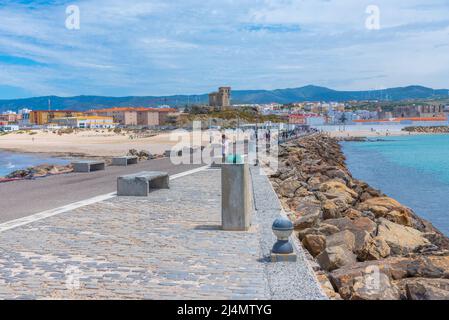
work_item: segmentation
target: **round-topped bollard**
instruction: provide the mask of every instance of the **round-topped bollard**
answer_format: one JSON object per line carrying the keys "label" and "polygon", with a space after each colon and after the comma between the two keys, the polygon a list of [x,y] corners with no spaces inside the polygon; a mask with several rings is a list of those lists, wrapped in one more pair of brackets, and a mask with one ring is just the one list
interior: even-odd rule
{"label": "round-topped bollard", "polygon": [[294,250],[292,245],[289,241],[289,238],[292,233],[294,228],[293,223],[289,219],[283,218],[277,218],[273,223],[272,228],[273,232],[277,238],[277,242],[273,245],[272,253],[277,254],[292,254]]}

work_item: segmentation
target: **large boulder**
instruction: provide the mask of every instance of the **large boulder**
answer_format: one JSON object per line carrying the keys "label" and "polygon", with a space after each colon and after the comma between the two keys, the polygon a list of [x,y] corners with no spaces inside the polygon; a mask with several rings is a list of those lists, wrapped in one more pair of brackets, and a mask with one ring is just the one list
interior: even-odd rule
{"label": "large boulder", "polygon": [[355,234],[355,252],[359,260],[362,261],[378,260],[389,256],[391,251],[389,246],[386,241],[381,238],[377,237],[373,237],[366,231],[356,231]]}
{"label": "large boulder", "polygon": [[402,280],[402,284],[405,284],[405,288],[407,299],[412,300],[449,300],[449,279],[439,279],[417,278],[411,278]]}
{"label": "large boulder", "polygon": [[449,269],[444,269],[449,257],[436,257],[432,256],[426,257],[419,256],[417,257],[389,257],[385,259],[374,261],[358,262],[352,265],[348,265],[337,270],[332,271],[329,276],[331,282],[337,290],[343,287],[351,285],[355,278],[376,270],[385,274],[393,280],[399,280],[412,277],[439,278],[449,278]]}
{"label": "large boulder", "polygon": [[354,219],[350,230],[362,231],[366,231],[370,234],[375,234],[377,230],[377,224],[368,218],[366,217],[360,217]]}
{"label": "large boulder", "polygon": [[297,232],[299,240],[303,240],[305,236],[310,234],[317,235],[321,235],[326,236],[339,232],[339,229],[334,226],[326,224],[321,223],[313,227],[304,229]]}
{"label": "large boulder", "polygon": [[336,246],[332,247],[328,247],[316,257],[317,261],[322,268],[327,271],[331,271],[340,268],[344,266],[349,265],[356,263],[356,256],[348,249],[344,246]]}
{"label": "large boulder", "polygon": [[293,222],[295,231],[296,230],[302,230],[316,226],[318,221],[320,217],[320,213],[316,213],[307,215],[299,217]]}
{"label": "large boulder", "polygon": [[285,197],[290,198],[294,197],[296,191],[301,187],[301,182],[293,178],[288,179],[290,180],[286,180],[279,184],[278,192],[281,196]]}
{"label": "large boulder", "polygon": [[352,220],[347,217],[342,217],[344,218],[330,219],[325,220],[325,223],[337,227],[341,231],[345,230],[354,231],[366,231],[371,234],[375,233],[377,229],[377,224],[372,221],[366,217],[362,217]]}
{"label": "large boulder", "polygon": [[339,246],[343,246],[345,247],[352,252],[354,250],[355,244],[355,237],[353,233],[347,230],[344,230],[326,237],[326,245],[329,247]]}
{"label": "large boulder", "polygon": [[388,276],[380,272],[369,272],[361,276],[356,277],[350,285],[340,288],[339,292],[342,298],[348,300],[400,300],[400,292],[396,286],[392,284]]}
{"label": "large boulder", "polygon": [[329,195],[331,195],[339,198],[343,200],[348,204],[352,204],[357,197],[358,197],[357,193],[353,190],[349,188],[343,183],[335,180],[333,180],[322,183],[320,187],[320,191]]}
{"label": "large boulder", "polygon": [[353,208],[348,208],[343,214],[343,216],[348,218],[352,220],[362,217],[362,213],[359,211]]}
{"label": "large boulder", "polygon": [[425,238],[421,232],[415,229],[394,223],[381,217],[380,222],[378,229],[378,237],[386,241],[391,249],[391,253],[397,255],[402,255],[406,254],[411,253],[422,247],[430,245],[430,241]]}
{"label": "large boulder", "polygon": [[326,247],[326,237],[322,235],[318,235],[311,234],[307,235],[306,235],[302,241],[302,243],[306,249],[310,252],[313,257],[315,257],[323,251]]}
{"label": "large boulder", "polygon": [[336,219],[341,217],[342,208],[337,207],[342,202],[338,203],[330,200],[325,200],[322,206],[323,214],[323,219],[327,220],[330,219]]}
{"label": "large boulder", "polygon": [[324,223],[320,223],[318,227],[318,230],[323,234],[327,236],[334,234],[340,231],[339,230],[337,227],[336,227],[332,225]]}
{"label": "large boulder", "polygon": [[295,210],[299,215],[303,216],[321,214],[321,207],[320,202],[311,197],[306,197],[308,198],[302,199],[300,200]]}
{"label": "large boulder", "polygon": [[397,201],[391,198],[387,197],[375,197],[367,200],[359,204],[357,209],[361,211],[369,211],[373,213],[376,218],[384,218],[401,225],[408,226],[412,225],[412,214],[411,210],[403,206]]}
{"label": "large boulder", "polygon": [[325,220],[325,223],[329,225],[332,225],[336,227],[341,231],[346,230],[353,228],[353,221],[346,217],[343,218],[329,219]]}
{"label": "large boulder", "polygon": [[351,181],[351,177],[348,174],[348,173],[341,169],[337,168],[333,168],[330,170],[326,171],[326,174],[329,178],[334,179],[339,179],[345,181],[345,183],[349,183],[347,182]]}

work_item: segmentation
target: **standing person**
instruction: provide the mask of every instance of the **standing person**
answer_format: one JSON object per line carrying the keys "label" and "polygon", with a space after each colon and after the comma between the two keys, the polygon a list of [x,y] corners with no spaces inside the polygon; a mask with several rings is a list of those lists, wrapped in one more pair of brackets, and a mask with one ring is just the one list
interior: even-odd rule
{"label": "standing person", "polygon": [[229,153],[229,141],[224,133],[222,136],[222,163],[225,163],[226,161],[226,157]]}
{"label": "standing person", "polygon": [[266,148],[265,152],[266,154],[270,154],[271,142],[271,134],[270,129],[267,129],[266,133],[265,131],[265,148]]}

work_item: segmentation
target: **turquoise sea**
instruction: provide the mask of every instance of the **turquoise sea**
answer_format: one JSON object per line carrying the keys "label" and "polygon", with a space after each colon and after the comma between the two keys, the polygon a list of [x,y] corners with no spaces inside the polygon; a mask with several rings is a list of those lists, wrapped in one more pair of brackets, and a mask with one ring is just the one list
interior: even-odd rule
{"label": "turquoise sea", "polygon": [[347,165],[354,177],[365,181],[374,187],[381,190],[389,196],[414,210],[417,214],[433,223],[441,231],[449,236],[449,135],[422,135],[418,136],[391,137],[382,138],[383,141],[359,142],[342,142],[343,150],[347,158]]}
{"label": "turquoise sea", "polygon": [[46,164],[61,165],[70,163],[70,160],[50,157],[44,155],[34,154],[25,154],[10,152],[0,151],[0,177],[4,176],[16,170],[23,169],[33,166],[42,164]]}

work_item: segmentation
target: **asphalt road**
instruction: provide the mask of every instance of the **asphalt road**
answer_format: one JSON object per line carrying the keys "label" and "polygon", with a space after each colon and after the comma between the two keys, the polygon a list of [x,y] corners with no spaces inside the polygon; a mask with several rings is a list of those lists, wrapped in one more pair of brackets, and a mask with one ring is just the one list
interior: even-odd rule
{"label": "asphalt road", "polygon": [[116,191],[116,178],[121,175],[136,173],[142,171],[163,171],[167,172],[171,175],[194,169],[204,165],[173,165],[168,158],[140,162],[136,165],[126,167],[108,166],[105,171],[99,171],[88,173],[73,173],[46,177],[34,180],[26,180],[4,183],[0,184],[0,223],[16,219],[47,210],[53,209],[86,199]]}

